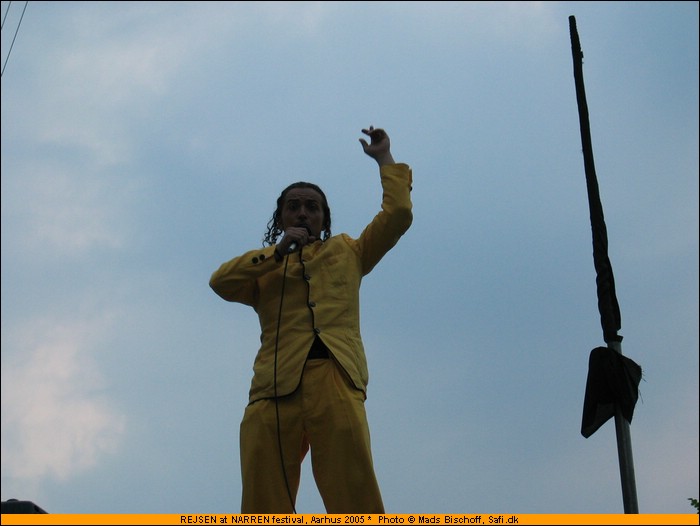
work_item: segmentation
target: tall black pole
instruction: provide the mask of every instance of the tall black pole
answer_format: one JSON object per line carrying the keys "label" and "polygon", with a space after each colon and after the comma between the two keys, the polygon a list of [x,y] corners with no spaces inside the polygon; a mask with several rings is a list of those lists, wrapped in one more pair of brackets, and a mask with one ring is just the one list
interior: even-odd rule
{"label": "tall black pole", "polygon": [[[593,241],[593,253],[597,287],[598,305],[604,339],[610,349],[622,355],[621,345],[622,337],[617,334],[621,326],[621,316],[615,292],[614,278],[607,250],[608,246],[607,233],[594,164],[588,110],[583,80],[582,53],[574,15],[569,20],[574,68],[574,73],[587,188]],[[623,415],[621,407],[616,403],[615,410],[615,421],[624,509],[625,513],[639,513],[634,472],[629,424]]]}

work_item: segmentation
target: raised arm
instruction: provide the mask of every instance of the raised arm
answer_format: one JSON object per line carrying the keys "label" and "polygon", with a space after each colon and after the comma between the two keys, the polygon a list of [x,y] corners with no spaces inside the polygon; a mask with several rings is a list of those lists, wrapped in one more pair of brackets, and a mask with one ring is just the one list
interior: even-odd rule
{"label": "raised arm", "polygon": [[365,153],[374,159],[378,163],[379,167],[390,164],[395,164],[395,162],[390,151],[390,140],[386,132],[381,128],[375,129],[372,125],[367,129],[362,129],[362,132],[370,137],[371,142],[368,144],[364,138],[359,139]]}

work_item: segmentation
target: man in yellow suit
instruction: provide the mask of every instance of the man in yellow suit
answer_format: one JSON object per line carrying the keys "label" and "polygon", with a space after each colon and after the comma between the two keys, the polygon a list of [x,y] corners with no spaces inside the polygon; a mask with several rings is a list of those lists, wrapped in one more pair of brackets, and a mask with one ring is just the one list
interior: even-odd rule
{"label": "man in yellow suit", "polygon": [[364,152],[378,162],[383,194],[381,209],[356,240],[345,233],[331,236],[331,213],[324,193],[317,185],[305,182],[293,183],[280,194],[261,249],[249,251],[221,265],[211,276],[210,286],[222,299],[252,306],[259,317],[262,333],[247,405],[240,429],[240,447],[242,478],[242,513],[294,513],[302,462],[310,447],[314,478],[328,513],[385,513],[373,466],[369,430],[364,405],[368,380],[368,368],[360,331],[359,294],[361,281],[409,228],[412,222],[411,186],[413,173],[408,165],[394,162],[387,132],[373,127],[362,130],[371,140],[360,139]]}

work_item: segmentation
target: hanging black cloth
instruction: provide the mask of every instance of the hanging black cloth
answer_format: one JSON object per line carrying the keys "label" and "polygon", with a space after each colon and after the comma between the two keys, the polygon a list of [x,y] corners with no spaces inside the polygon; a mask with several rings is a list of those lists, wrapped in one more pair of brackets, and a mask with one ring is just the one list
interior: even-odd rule
{"label": "hanging black cloth", "polygon": [[597,347],[591,351],[589,358],[589,367],[584,400],[581,433],[585,438],[589,437],[615,414],[615,405],[619,406],[625,419],[631,423],[635,406],[638,399],[638,388],[642,375],[642,369],[636,362],[608,347]]}

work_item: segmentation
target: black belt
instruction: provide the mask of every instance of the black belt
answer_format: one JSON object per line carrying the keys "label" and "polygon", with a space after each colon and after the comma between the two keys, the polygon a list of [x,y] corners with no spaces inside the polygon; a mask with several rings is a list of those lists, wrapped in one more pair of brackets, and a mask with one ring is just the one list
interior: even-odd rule
{"label": "black belt", "polygon": [[330,356],[329,350],[325,344],[316,336],[308,354],[308,359],[328,359]]}

